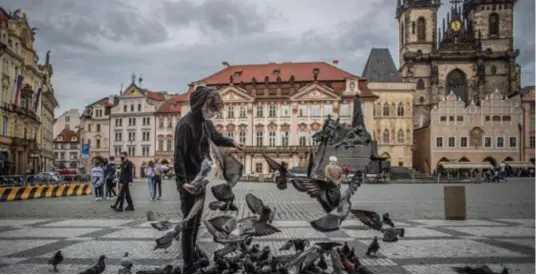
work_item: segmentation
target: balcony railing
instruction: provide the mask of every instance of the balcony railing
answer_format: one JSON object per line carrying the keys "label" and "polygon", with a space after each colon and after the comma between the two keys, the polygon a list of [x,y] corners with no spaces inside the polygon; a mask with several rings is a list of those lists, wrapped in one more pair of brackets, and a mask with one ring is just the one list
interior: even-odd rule
{"label": "balcony railing", "polygon": [[16,113],[16,114],[24,116],[33,120],[36,122],[40,123],[39,117],[37,116],[33,110],[21,107],[17,105],[10,103],[8,103],[4,102],[1,106],[1,108],[8,112]]}

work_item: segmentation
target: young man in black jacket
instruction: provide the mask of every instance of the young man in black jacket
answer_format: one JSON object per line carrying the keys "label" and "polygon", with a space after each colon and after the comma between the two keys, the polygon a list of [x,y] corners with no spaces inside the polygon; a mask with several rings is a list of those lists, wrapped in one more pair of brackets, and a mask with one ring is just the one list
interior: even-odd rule
{"label": "young man in black jacket", "polygon": [[126,151],[120,154],[121,158],[119,181],[120,191],[117,200],[115,204],[111,206],[115,211],[122,212],[123,210],[123,205],[125,198],[128,205],[123,211],[134,211],[133,203],[130,192],[130,187],[132,186],[133,178],[133,164],[128,160]]}
{"label": "young man in black jacket", "polygon": [[[190,104],[191,110],[177,123],[175,131],[175,139],[174,168],[176,176],[177,187],[180,194],[181,202],[181,209],[184,217],[188,214],[193,205],[195,197],[190,191],[193,187],[190,183],[196,176],[200,170],[202,161],[206,157],[210,157],[208,139],[209,137],[217,146],[226,147],[235,147],[242,150],[243,145],[236,143],[233,139],[222,136],[222,134],[216,131],[213,124],[210,120],[216,116],[221,110],[223,106],[222,99],[217,90],[208,87],[198,86],[190,96]],[[197,271],[196,262],[199,254],[196,250],[198,249],[196,242],[202,216],[203,210],[201,210],[196,217],[190,220],[183,228],[181,242],[184,268],[183,273],[187,274],[191,274]],[[205,196],[204,192],[201,196]]]}

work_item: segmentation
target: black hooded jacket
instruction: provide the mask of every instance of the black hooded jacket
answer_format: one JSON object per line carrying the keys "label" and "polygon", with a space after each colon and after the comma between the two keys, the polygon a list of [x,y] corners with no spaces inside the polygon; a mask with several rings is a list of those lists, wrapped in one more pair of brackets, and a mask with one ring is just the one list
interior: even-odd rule
{"label": "black hooded jacket", "polygon": [[190,95],[190,106],[191,110],[183,117],[179,120],[176,126],[175,133],[174,169],[176,176],[177,185],[181,186],[185,183],[190,183],[195,177],[200,170],[202,161],[205,156],[209,156],[209,146],[207,138],[203,131],[203,127],[208,134],[215,145],[223,147],[232,147],[234,140],[230,138],[224,137],[221,133],[217,132],[213,124],[210,120],[205,120],[202,115],[202,108],[212,89],[200,86]]}

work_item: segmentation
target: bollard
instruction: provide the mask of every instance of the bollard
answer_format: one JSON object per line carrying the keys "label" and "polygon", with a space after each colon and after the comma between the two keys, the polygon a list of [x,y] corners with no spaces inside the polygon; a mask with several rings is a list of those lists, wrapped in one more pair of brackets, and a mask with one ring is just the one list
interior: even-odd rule
{"label": "bollard", "polygon": [[466,220],[466,201],[465,186],[444,186],[444,202],[445,220]]}

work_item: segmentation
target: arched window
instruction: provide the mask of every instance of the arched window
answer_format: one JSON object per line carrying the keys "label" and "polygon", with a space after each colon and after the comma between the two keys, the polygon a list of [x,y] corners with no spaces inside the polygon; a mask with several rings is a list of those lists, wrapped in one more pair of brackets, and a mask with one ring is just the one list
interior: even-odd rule
{"label": "arched window", "polygon": [[383,106],[383,116],[389,116],[389,107],[388,103],[385,103]]}
{"label": "arched window", "polygon": [[399,40],[400,42],[400,46],[402,46],[403,45],[405,41],[404,37],[405,33],[404,29],[404,25],[403,22],[400,26],[400,30],[399,34],[400,36]]}
{"label": "arched window", "polygon": [[499,34],[499,16],[497,13],[493,13],[489,15],[489,35],[492,36],[498,36]]}
{"label": "arched window", "polygon": [[420,17],[417,21],[417,40],[420,41],[425,41],[426,39],[426,20],[423,18],[425,17]]}
{"label": "arched window", "polygon": [[423,104],[425,100],[423,96],[422,95],[419,99],[419,103],[422,104]]}
{"label": "arched window", "polygon": [[397,116],[404,116],[404,108],[403,103],[399,103],[397,107]]}
{"label": "arched window", "polygon": [[419,79],[416,84],[416,89],[419,90],[423,90],[425,87],[424,81],[421,79]]}
{"label": "arched window", "polygon": [[389,136],[389,132],[386,128],[383,133],[382,140],[382,141],[384,144],[388,144],[390,143]]}
{"label": "arched window", "polygon": [[405,135],[403,130],[401,129],[399,129],[397,133],[397,143],[400,144],[404,144],[405,140]]}
{"label": "arched window", "polygon": [[456,96],[460,98],[465,102],[467,102],[468,98],[468,93],[467,89],[468,87],[466,74],[462,71],[459,69],[454,69],[454,70],[450,72],[447,76],[446,81],[447,94],[448,94],[452,91]]}

